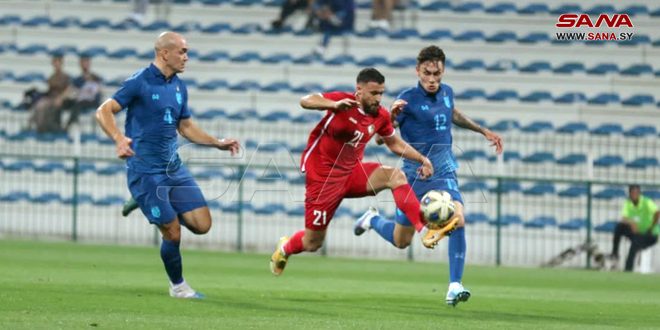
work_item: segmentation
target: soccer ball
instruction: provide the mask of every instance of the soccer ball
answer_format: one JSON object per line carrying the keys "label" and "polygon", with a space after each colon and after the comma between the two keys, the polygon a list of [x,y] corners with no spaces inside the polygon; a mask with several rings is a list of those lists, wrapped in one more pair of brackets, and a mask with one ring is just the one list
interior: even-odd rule
{"label": "soccer ball", "polygon": [[441,226],[453,216],[455,209],[455,205],[449,193],[445,191],[431,190],[422,197],[420,204],[421,210],[425,219],[430,225]]}

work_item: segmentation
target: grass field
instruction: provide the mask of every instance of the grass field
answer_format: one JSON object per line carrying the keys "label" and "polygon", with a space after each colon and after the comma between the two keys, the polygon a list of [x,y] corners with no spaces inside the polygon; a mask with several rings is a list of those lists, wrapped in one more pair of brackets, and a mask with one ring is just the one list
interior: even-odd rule
{"label": "grass field", "polygon": [[660,276],[551,269],[522,269],[467,266],[464,282],[473,292],[472,300],[455,308],[444,305],[447,266],[438,264],[338,259],[313,256],[293,257],[283,277],[273,278],[268,269],[268,255],[221,253],[209,251],[184,251],[184,273],[188,282],[208,297],[201,301],[176,300],[167,296],[167,283],[156,248],[99,246],[65,243],[0,240],[0,329],[34,328],[102,328],[291,329],[348,328],[429,329],[434,328],[461,329],[564,328],[660,328]]}

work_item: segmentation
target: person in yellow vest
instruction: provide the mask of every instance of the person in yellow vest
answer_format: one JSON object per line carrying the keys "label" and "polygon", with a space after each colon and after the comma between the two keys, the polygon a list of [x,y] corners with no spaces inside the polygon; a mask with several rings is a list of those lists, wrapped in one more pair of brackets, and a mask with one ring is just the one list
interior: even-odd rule
{"label": "person in yellow vest", "polygon": [[629,185],[629,198],[624,202],[622,210],[622,218],[615,228],[614,232],[612,253],[611,258],[618,261],[619,244],[622,236],[627,237],[631,243],[625,266],[625,271],[632,271],[635,258],[638,252],[652,246],[657,243],[660,227],[658,223],[660,216],[657,205],[649,198],[641,194],[641,189],[639,185]]}

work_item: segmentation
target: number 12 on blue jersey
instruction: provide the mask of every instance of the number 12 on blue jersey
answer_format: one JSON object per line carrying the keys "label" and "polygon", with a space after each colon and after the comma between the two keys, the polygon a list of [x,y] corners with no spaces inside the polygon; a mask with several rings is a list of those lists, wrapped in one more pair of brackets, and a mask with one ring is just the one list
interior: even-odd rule
{"label": "number 12 on blue jersey", "polygon": [[435,127],[436,131],[440,131],[448,129],[446,125],[447,119],[445,114],[436,114],[434,117],[435,123]]}

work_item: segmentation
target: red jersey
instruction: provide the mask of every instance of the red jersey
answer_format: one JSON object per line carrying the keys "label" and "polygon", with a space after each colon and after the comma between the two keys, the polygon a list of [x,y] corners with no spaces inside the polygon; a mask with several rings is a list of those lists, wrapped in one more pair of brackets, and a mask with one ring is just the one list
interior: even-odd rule
{"label": "red jersey", "polygon": [[[367,114],[361,109],[357,107],[346,110],[328,110],[325,116],[310,133],[307,145],[302,155],[301,164],[301,171],[306,172],[307,178],[316,181],[324,181],[336,179],[343,179],[349,177],[355,167],[362,159],[366,145],[375,133],[383,137],[388,137],[394,135],[395,131],[391,123],[389,113],[382,105],[378,110],[378,114],[374,116]],[[355,100],[355,95],[343,92],[331,92],[322,94],[324,98],[336,101],[348,98]]]}

